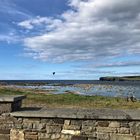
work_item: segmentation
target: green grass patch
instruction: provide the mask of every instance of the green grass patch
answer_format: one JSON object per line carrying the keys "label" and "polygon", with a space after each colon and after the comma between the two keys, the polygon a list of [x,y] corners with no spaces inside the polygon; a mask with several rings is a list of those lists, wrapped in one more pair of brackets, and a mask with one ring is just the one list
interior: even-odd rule
{"label": "green grass patch", "polygon": [[74,94],[44,94],[35,92],[35,90],[23,90],[11,88],[2,87],[4,88],[0,88],[0,95],[25,95],[28,97],[24,100],[23,105],[27,107],[28,106],[37,107],[41,106],[52,107],[59,107],[78,108],[108,108],[129,109],[133,109],[140,108],[140,101],[132,102],[127,102],[126,99],[122,98],[109,97],[97,96],[86,96]]}

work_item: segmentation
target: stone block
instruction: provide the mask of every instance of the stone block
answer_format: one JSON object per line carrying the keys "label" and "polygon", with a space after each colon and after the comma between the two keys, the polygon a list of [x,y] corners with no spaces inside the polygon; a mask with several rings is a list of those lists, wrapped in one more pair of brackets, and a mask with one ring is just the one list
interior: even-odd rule
{"label": "stone block", "polygon": [[96,131],[100,133],[100,132],[103,133],[101,132],[106,133],[117,133],[117,128],[113,128],[105,127],[98,127],[97,126]]}
{"label": "stone block", "polygon": [[82,126],[89,126],[96,127],[97,126],[97,122],[94,120],[87,120],[82,122]]}
{"label": "stone block", "polygon": [[64,125],[70,125],[71,120],[70,122],[70,120],[65,120],[64,123]]}
{"label": "stone block", "polygon": [[127,121],[123,121],[120,123],[120,127],[130,128],[129,127],[129,122]]}
{"label": "stone block", "polygon": [[6,129],[0,129],[0,134],[10,134],[10,129],[4,130]]}
{"label": "stone block", "polygon": [[38,138],[39,140],[44,139],[50,139],[51,138],[51,134],[43,133],[38,133]]}
{"label": "stone block", "polygon": [[88,138],[88,140],[97,140],[97,138]]}
{"label": "stone block", "polygon": [[70,125],[76,125],[81,126],[82,124],[82,120],[71,120],[70,123]]}
{"label": "stone block", "polygon": [[109,127],[118,128],[120,127],[120,122],[115,121],[111,121],[113,122],[110,122]]}
{"label": "stone block", "polygon": [[62,129],[62,127],[60,126],[46,126],[46,133],[50,134],[53,133],[60,133]]}
{"label": "stone block", "polygon": [[109,125],[109,121],[98,121],[97,124],[98,126],[103,127],[108,127]]}
{"label": "stone block", "polygon": [[38,133],[34,131],[26,131],[25,134],[28,135],[37,135]]}
{"label": "stone block", "polygon": [[21,104],[22,100],[26,97],[21,95],[20,95],[18,96],[1,96],[0,99],[0,114],[5,113],[9,113],[10,112],[19,110],[21,108]]}
{"label": "stone block", "polygon": [[88,140],[88,138],[87,137],[79,136],[72,136],[71,140]]}
{"label": "stone block", "polygon": [[140,136],[136,136],[136,140],[140,140]]}
{"label": "stone block", "polygon": [[46,125],[50,126],[49,125],[53,126],[51,125],[63,125],[64,124],[64,120],[62,119],[46,119],[46,123],[45,121]]}
{"label": "stone block", "polygon": [[118,129],[118,133],[123,134],[130,134],[130,128],[128,128],[122,127]]}
{"label": "stone block", "polygon": [[91,126],[83,126],[81,130],[82,135],[83,134],[88,134],[86,135],[91,134],[95,132],[96,132],[96,128]]}
{"label": "stone block", "polygon": [[58,140],[71,140],[72,136],[73,135],[65,134],[61,134],[61,138]]}
{"label": "stone block", "polygon": [[31,123],[23,123],[23,129],[28,129],[29,130],[33,128],[33,124]]}
{"label": "stone block", "polygon": [[140,136],[140,122],[134,122],[136,123],[131,123],[130,128],[130,133],[134,135]]}
{"label": "stone block", "polygon": [[116,134],[112,134],[111,136],[110,134],[110,139],[113,140],[135,140],[135,136],[129,135],[124,135]]}
{"label": "stone block", "polygon": [[13,128],[18,129],[22,129],[23,127],[23,125],[21,124],[14,124]]}
{"label": "stone block", "polygon": [[38,135],[26,135],[25,133],[25,140],[38,140]]}
{"label": "stone block", "polygon": [[[94,132],[86,134],[83,136],[88,136],[90,138],[96,138],[97,136],[97,132]],[[81,135],[82,135],[82,134],[81,133]]]}
{"label": "stone block", "polygon": [[81,125],[64,125],[63,129],[70,130],[80,130],[81,129]]}
{"label": "stone block", "polygon": [[76,135],[80,135],[81,132],[78,130],[64,130],[64,129],[60,132],[63,134]]}
{"label": "stone block", "polygon": [[38,124],[38,130],[41,131],[39,130],[44,130],[46,127],[46,123],[42,123]]}
{"label": "stone block", "polygon": [[40,119],[38,118],[24,118],[23,121],[23,123],[40,123]]}
{"label": "stone block", "polygon": [[97,133],[97,139],[102,140],[110,140],[110,135],[107,133]]}
{"label": "stone block", "polygon": [[41,124],[39,122],[36,122],[32,123],[32,128],[36,130],[39,128],[39,124]]}
{"label": "stone block", "polygon": [[23,130],[11,129],[10,134],[10,140],[25,140],[24,137],[24,131]]}
{"label": "stone block", "polygon": [[0,140],[10,140],[10,135],[6,134],[7,135],[3,134],[0,134]]}
{"label": "stone block", "polygon": [[62,136],[58,133],[53,134],[51,135],[51,139],[54,140],[55,138],[55,140],[60,138]]}

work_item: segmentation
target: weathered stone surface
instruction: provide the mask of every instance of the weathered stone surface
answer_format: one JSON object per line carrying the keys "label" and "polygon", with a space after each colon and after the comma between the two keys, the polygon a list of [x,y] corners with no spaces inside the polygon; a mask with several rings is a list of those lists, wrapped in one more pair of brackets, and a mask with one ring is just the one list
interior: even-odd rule
{"label": "weathered stone surface", "polygon": [[70,125],[76,125],[81,126],[82,124],[82,120],[71,120],[70,123]]}
{"label": "weathered stone surface", "polygon": [[110,140],[110,137],[108,133],[97,133],[97,139],[102,140]]}
{"label": "weathered stone surface", "polygon": [[140,140],[140,136],[136,136],[136,140]]}
{"label": "weathered stone surface", "polygon": [[130,128],[129,127],[129,121],[121,121],[120,123],[120,127]]}
{"label": "weathered stone surface", "polygon": [[109,126],[109,122],[107,121],[98,121],[97,125],[101,127],[108,127]]}
{"label": "weathered stone surface", "polygon": [[4,130],[6,129],[0,129],[0,134],[10,134],[10,129]]}
{"label": "weathered stone surface", "polygon": [[113,134],[110,136],[110,140],[135,140],[135,136],[129,135],[123,135],[117,134]]}
{"label": "weathered stone surface", "polygon": [[38,133],[38,138],[39,140],[44,138],[45,139],[50,139],[51,138],[51,134],[43,133]]}
{"label": "weathered stone surface", "polygon": [[23,124],[14,124],[13,128],[20,129],[24,128],[23,127]]}
{"label": "weathered stone surface", "polygon": [[44,130],[46,127],[46,123],[42,123],[38,124],[37,130],[38,128],[39,132],[40,130]]}
{"label": "weathered stone surface", "polygon": [[56,134],[52,134],[51,137],[52,140],[57,139],[58,139],[62,136],[58,133],[54,133]]}
{"label": "weathered stone surface", "polygon": [[60,126],[46,126],[46,133],[60,133],[62,129],[62,127]]}
{"label": "weathered stone surface", "polygon": [[[14,140],[21,140],[16,137],[21,134],[19,133],[22,131],[24,132],[20,135],[24,135],[24,140],[71,140],[71,138],[77,138],[77,140],[82,140],[79,138],[85,138],[89,140],[96,140],[94,139],[101,140],[139,140],[140,132],[140,121],[139,119],[135,120],[126,114],[126,112],[119,117],[119,115],[118,114],[124,113],[121,110],[116,116],[116,111],[109,111],[108,114],[106,110],[104,113],[102,109],[99,113],[96,109],[94,113],[93,110],[82,110],[84,112],[80,112],[81,110],[77,109],[71,110],[71,109],[66,112],[64,112],[68,110],[62,109],[59,113],[59,109],[56,109],[53,113],[53,109],[49,110],[49,114],[43,116],[39,116],[37,117],[35,113],[35,117],[31,116],[30,117],[26,116],[27,117],[21,115],[21,116],[12,117],[8,115],[8,117],[0,116],[0,129],[0,133],[5,133],[1,130],[8,130],[12,128],[15,128],[15,136]],[[40,115],[43,111],[41,110],[36,112]],[[70,111],[75,114],[71,115],[73,116],[70,115]],[[7,134],[4,135],[9,135],[8,132],[4,132]],[[61,115],[60,116],[60,112],[65,114]],[[31,112],[34,114],[36,111]],[[105,118],[108,116],[110,118]],[[138,114],[136,117],[138,118]],[[121,118],[124,117],[125,115],[125,118]],[[67,115],[69,114],[70,116]],[[104,116],[99,116],[102,115]]]}
{"label": "weathered stone surface", "polygon": [[10,140],[10,135],[0,134],[0,140]]}
{"label": "weathered stone surface", "polygon": [[88,140],[97,140],[97,138],[88,138]]}
{"label": "weathered stone surface", "polygon": [[131,123],[130,127],[130,131],[133,135],[137,135],[140,136],[140,122],[135,122]]}
{"label": "weathered stone surface", "polygon": [[10,140],[24,140],[24,131],[23,130],[11,129],[10,134]]}
{"label": "weathered stone surface", "polygon": [[25,134],[25,140],[38,140],[38,135],[29,135]]}
{"label": "weathered stone surface", "polygon": [[81,124],[80,126],[78,125],[64,125],[63,129],[70,130],[80,130],[81,128]]}
{"label": "weathered stone surface", "polygon": [[71,120],[70,122],[70,120],[65,120],[64,123],[64,125],[70,125]]}
{"label": "weathered stone surface", "polygon": [[71,140],[88,140],[88,138],[87,137],[79,136],[72,136]]}
{"label": "weathered stone surface", "polygon": [[81,130],[82,132],[89,133],[97,131],[96,130],[96,128],[91,126],[83,126]]}
{"label": "weathered stone surface", "polygon": [[0,103],[0,114],[5,113],[10,113],[12,110],[12,104],[10,103]]}
{"label": "weathered stone surface", "polygon": [[61,138],[58,140],[71,140],[72,136],[73,135],[65,134],[61,134]]}
{"label": "weathered stone surface", "polygon": [[33,123],[32,124],[32,128],[34,129],[38,129],[40,123],[39,122],[35,122]]}
{"label": "weathered stone surface", "polygon": [[98,127],[96,128],[97,132],[110,133],[117,133],[117,128],[113,128],[105,127]]}
{"label": "weathered stone surface", "polygon": [[33,124],[31,123],[23,123],[23,129],[29,129],[29,130],[33,128]]}
{"label": "weathered stone surface", "polygon": [[109,127],[118,128],[120,127],[120,122],[115,121],[111,121],[113,122],[110,122]]}
{"label": "weathered stone surface", "polygon": [[23,95],[9,95],[11,96],[7,95],[9,96],[6,95],[4,96],[0,96],[0,102],[14,102],[25,99],[27,97]]}
{"label": "weathered stone surface", "polygon": [[80,131],[76,130],[64,130],[64,129],[60,132],[63,134],[78,135],[80,135]]}
{"label": "weathered stone surface", "polygon": [[23,123],[40,123],[40,119],[38,118],[24,118],[23,121]]}
{"label": "weathered stone surface", "polygon": [[130,132],[130,128],[127,128],[123,127],[118,129],[118,133],[123,134],[129,134]]}
{"label": "weathered stone surface", "polygon": [[64,119],[46,119],[46,124],[47,126],[52,125],[50,126],[55,125],[63,125],[64,123]]}
{"label": "weathered stone surface", "polygon": [[18,117],[22,116],[23,117],[28,117],[49,118],[61,118],[80,119],[98,119],[105,120],[103,119],[114,120],[126,120],[127,122],[128,118],[130,120],[140,120],[140,110],[134,111],[136,110],[130,110],[132,111],[126,110],[128,111],[123,110],[119,110],[105,109],[65,109],[49,109],[49,108],[44,110],[44,109],[36,111],[20,111],[11,113],[11,115]]}
{"label": "weathered stone surface", "polygon": [[82,127],[87,126],[96,127],[97,125],[97,121],[93,120],[84,120],[82,123]]}

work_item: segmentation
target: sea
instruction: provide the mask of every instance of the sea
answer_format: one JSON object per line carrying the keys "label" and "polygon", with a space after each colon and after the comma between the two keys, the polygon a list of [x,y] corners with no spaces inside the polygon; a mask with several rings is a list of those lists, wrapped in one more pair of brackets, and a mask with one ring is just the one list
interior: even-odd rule
{"label": "sea", "polygon": [[[58,94],[71,93],[83,95],[92,96],[98,95],[100,96],[117,97],[121,97],[125,98],[126,97],[133,96],[139,100],[140,100],[140,81],[109,81],[91,80],[0,80],[1,85],[2,84],[6,84],[11,86],[15,86],[19,88],[36,89],[47,90],[51,92],[53,94]],[[83,84],[87,84],[91,85],[91,86],[84,87],[86,86],[78,86]]]}
{"label": "sea", "polygon": [[0,83],[15,84],[27,83],[28,84],[34,84],[38,83],[43,84],[67,84],[65,85],[70,84],[95,84],[110,85],[125,85],[123,86],[127,85],[140,86],[140,81],[108,81],[92,80],[0,80]]}

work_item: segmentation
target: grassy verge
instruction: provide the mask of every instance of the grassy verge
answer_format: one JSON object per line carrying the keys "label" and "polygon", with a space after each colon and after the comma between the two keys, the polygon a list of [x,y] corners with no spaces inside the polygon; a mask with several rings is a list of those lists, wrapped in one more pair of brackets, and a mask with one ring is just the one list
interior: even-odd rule
{"label": "grassy verge", "polygon": [[112,108],[129,109],[140,108],[140,101],[134,102],[127,102],[126,99],[122,98],[107,97],[99,96],[85,96],[74,94],[56,94],[58,95],[53,94],[41,93],[39,90],[38,92],[34,90],[24,90],[6,87],[1,87],[0,90],[0,95],[26,95],[27,97],[28,98],[24,100],[23,105],[23,106],[40,107],[44,107],[42,106],[49,107],[58,107],[77,108]]}

